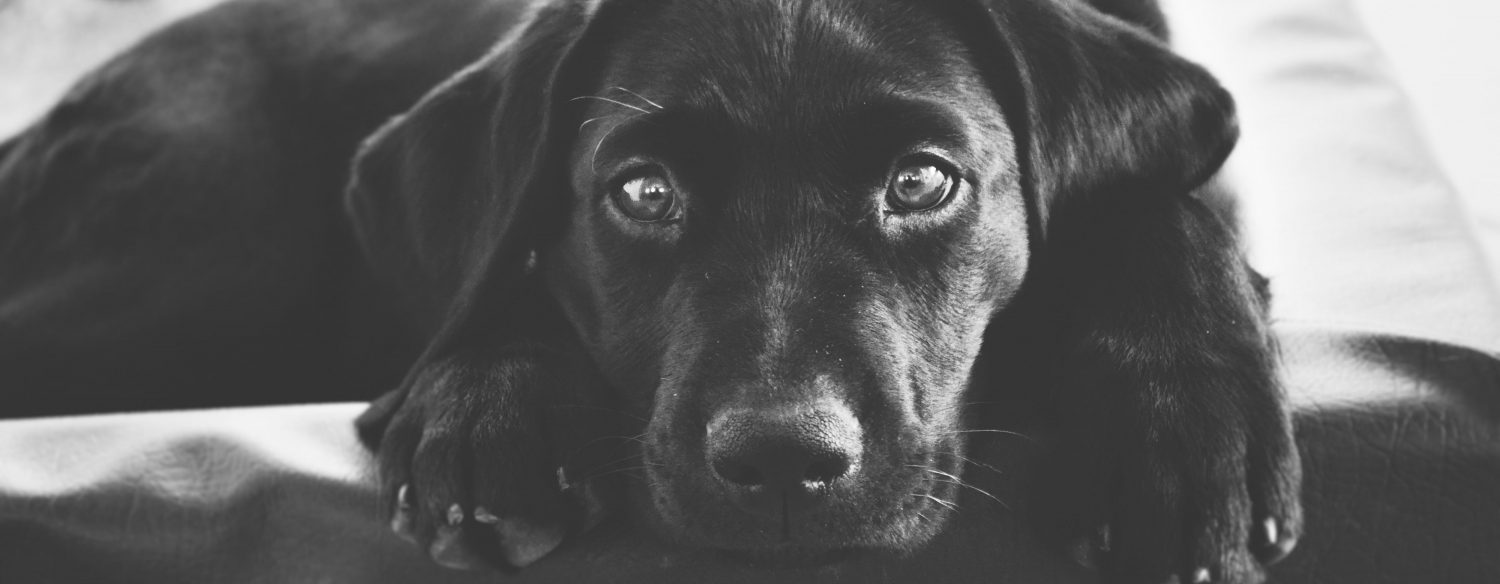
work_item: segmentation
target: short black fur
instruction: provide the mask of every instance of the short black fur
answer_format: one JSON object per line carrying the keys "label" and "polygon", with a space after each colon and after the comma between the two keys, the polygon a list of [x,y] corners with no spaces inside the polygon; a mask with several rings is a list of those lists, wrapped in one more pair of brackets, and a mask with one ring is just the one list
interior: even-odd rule
{"label": "short black fur", "polygon": [[[1037,521],[1062,543],[1110,528],[1104,568],[1111,582],[1255,582],[1300,536],[1299,467],[1278,382],[1266,283],[1245,264],[1230,207],[1212,179],[1238,138],[1232,99],[1206,72],[1167,50],[1165,22],[1153,1],[947,0],[685,2],[668,0],[548,0],[522,16],[519,3],[449,0],[413,15],[384,0],[233,3],[167,29],[86,80],[51,116],[0,149],[0,385],[52,397],[6,415],[348,398],[385,392],[358,421],[361,437],[376,451],[393,527],[447,566],[517,568],[535,561],[609,509],[625,508],[669,539],[765,560],[830,561],[858,551],[909,552],[942,528],[964,467],[965,403],[1005,388],[969,386],[970,373],[996,362],[1021,363],[1059,426]],[[957,185],[942,203],[919,213],[891,207],[885,193],[900,170],[931,167]],[[658,177],[678,199],[666,221],[642,223],[621,212],[619,190],[640,176]],[[202,70],[179,61],[188,52],[228,66]],[[333,32],[319,22],[364,23]]]}

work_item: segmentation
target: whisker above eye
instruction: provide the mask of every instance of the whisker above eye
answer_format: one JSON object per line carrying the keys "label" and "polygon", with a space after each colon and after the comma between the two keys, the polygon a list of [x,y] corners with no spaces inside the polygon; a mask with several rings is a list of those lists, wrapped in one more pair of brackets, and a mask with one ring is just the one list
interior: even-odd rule
{"label": "whisker above eye", "polygon": [[633,96],[643,101],[659,110],[664,109],[663,106],[652,100],[643,96],[636,92],[620,86],[614,86],[610,89],[618,90]]}
{"label": "whisker above eye", "polygon": [[628,108],[644,114],[651,112],[643,108],[617,100],[610,98],[599,96],[586,95],[573,98],[569,100],[569,102],[587,99],[592,99],[606,102]]}
{"label": "whisker above eye", "polygon": [[611,117],[607,115],[605,116],[601,116],[589,119],[581,123],[578,127],[577,132],[582,132],[584,127],[591,123]]}
{"label": "whisker above eye", "polygon": [[[597,173],[597,158],[600,150],[604,142],[617,130],[624,124],[623,122],[612,127],[606,131],[604,135],[600,137],[593,150],[590,160],[590,167],[593,172]],[[633,106],[626,106],[641,112],[640,114],[634,114],[627,118],[626,121],[637,118],[648,113],[644,110]]]}

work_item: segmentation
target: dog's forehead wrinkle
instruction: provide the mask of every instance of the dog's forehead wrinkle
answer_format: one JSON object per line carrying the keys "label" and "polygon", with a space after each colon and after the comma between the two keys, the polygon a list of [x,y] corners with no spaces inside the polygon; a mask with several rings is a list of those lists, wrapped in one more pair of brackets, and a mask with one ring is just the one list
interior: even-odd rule
{"label": "dog's forehead wrinkle", "polygon": [[[952,35],[935,34],[940,20],[910,5],[900,3],[836,0],[748,0],[732,2],[680,2],[670,4],[663,13],[637,23],[638,34],[627,36],[618,53],[641,58],[614,58],[613,63],[624,67],[616,85],[642,89],[633,85],[648,80],[669,88],[690,101],[720,108],[746,122],[763,125],[769,118],[765,115],[840,101],[852,84],[866,83],[876,86],[905,83],[916,89],[949,70],[955,57],[944,47],[934,47],[931,38],[946,39]],[[834,76],[845,81],[839,84],[819,83]],[[715,40],[709,44],[703,38],[711,33]]]}
{"label": "dog's forehead wrinkle", "polygon": [[[761,165],[760,176],[837,168],[852,156],[870,157],[872,144],[883,152],[918,145],[937,146],[956,155],[961,166],[1000,164],[1012,149],[1009,129],[993,113],[999,109],[971,63],[927,69],[898,58],[872,60],[860,66],[835,64],[841,84],[822,83],[828,72],[809,73],[803,77],[752,79],[740,64],[711,66],[673,57],[681,63],[651,66],[645,74],[629,69],[645,59],[624,59],[625,67],[609,73],[599,92],[624,98],[622,92],[607,93],[612,86],[632,85],[630,90],[657,105],[646,115],[603,102],[588,109],[585,118],[612,120],[609,109],[642,117],[629,125],[650,126],[653,119],[691,120],[684,124],[660,124],[641,134],[741,169],[754,158],[774,163]],[[582,134],[596,139],[615,122],[588,122]],[[767,203],[805,193],[781,191],[762,198]],[[792,183],[809,187],[809,176],[798,176]],[[694,57],[704,59],[728,59],[717,54]],[[880,137],[872,143],[867,136]]]}

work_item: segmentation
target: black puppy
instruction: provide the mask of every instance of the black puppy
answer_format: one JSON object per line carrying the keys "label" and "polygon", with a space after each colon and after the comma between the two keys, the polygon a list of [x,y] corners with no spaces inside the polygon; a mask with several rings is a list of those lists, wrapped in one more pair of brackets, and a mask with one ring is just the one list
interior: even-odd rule
{"label": "black puppy", "polygon": [[[1077,524],[1109,523],[1114,581],[1256,581],[1262,564],[1289,552],[1300,530],[1297,459],[1279,392],[1262,288],[1237,249],[1231,219],[1205,188],[1237,137],[1230,98],[1205,72],[1166,51],[1155,6],[1127,3],[1091,6],[1044,0],[838,0],[714,2],[615,0],[546,2],[489,54],[378,131],[361,150],[345,203],[352,235],[369,264],[315,261],[304,281],[327,306],[344,306],[349,282],[376,282],[373,305],[401,314],[391,338],[424,347],[400,384],[361,418],[361,433],[377,447],[394,526],[448,565],[475,565],[496,549],[499,563],[522,567],[553,549],[603,495],[596,444],[619,434],[645,479],[627,484],[631,508],[665,535],[686,543],[774,558],[828,558],[849,550],[911,550],[941,529],[964,468],[965,403],[998,388],[970,387],[975,368],[1015,347],[1060,415],[1059,473],[1076,491]],[[320,198],[314,221],[330,225],[315,244],[339,249],[338,215]],[[310,283],[317,266],[358,272],[324,288]],[[378,322],[369,311],[337,324]],[[8,169],[27,161],[25,140]]]}

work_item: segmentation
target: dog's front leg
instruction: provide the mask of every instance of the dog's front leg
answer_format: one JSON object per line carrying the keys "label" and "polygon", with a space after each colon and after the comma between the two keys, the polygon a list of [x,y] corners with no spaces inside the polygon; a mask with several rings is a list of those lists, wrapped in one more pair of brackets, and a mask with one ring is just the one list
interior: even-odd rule
{"label": "dog's front leg", "polygon": [[1052,253],[1060,284],[1058,296],[1068,318],[1060,407],[1065,419],[1064,441],[1074,446],[1061,458],[1070,492],[1092,502],[1074,510],[1109,525],[1104,568],[1111,582],[1164,582],[1175,574],[1180,582],[1256,582],[1263,578],[1263,566],[1289,553],[1300,533],[1300,466],[1276,370],[1276,347],[1268,329],[1265,294],[1239,251],[1231,221],[1197,198],[1181,197],[1147,201],[1099,202],[1070,222],[1070,232],[1057,232]]}
{"label": "dog's front leg", "polygon": [[455,340],[424,355],[399,389],[379,398],[357,421],[362,440],[377,452],[382,501],[386,501],[393,531],[425,548],[436,562],[454,568],[496,567],[506,569],[524,567],[555,549],[568,535],[593,526],[602,516],[606,488],[588,478],[602,467],[621,462],[622,439],[611,439],[616,415],[602,404],[603,385],[580,347],[557,334],[570,328],[549,309],[507,320],[519,324],[487,338]]}

